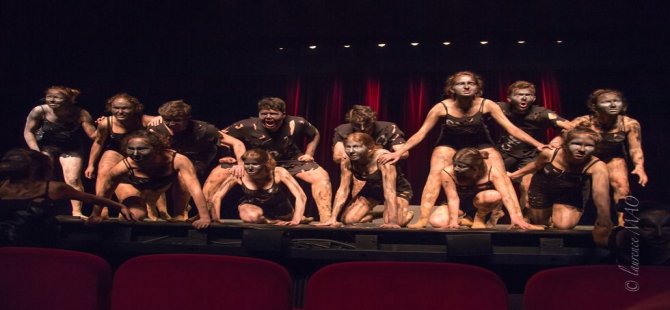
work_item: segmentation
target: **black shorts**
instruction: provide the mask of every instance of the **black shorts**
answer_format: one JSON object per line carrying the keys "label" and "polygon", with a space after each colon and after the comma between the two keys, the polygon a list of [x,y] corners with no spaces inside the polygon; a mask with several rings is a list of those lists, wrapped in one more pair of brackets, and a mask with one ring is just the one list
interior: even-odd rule
{"label": "black shorts", "polygon": [[506,171],[513,172],[521,168],[534,161],[538,156],[520,157],[516,157],[506,153],[502,152],[501,153],[505,165]]}

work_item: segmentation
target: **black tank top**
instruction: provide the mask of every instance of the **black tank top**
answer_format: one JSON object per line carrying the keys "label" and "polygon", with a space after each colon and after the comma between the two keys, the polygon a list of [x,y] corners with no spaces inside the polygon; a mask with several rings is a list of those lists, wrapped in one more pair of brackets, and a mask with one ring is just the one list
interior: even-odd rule
{"label": "black tank top", "polygon": [[122,160],[124,164],[128,169],[128,173],[123,177],[121,178],[120,183],[124,183],[132,185],[139,190],[157,190],[168,186],[172,184],[176,178],[176,171],[174,167],[174,160],[177,153],[173,152],[170,166],[172,171],[169,174],[161,176],[143,177],[136,176],[134,172],[135,168],[130,165],[126,157]]}
{"label": "black tank top", "polygon": [[[600,133],[602,137],[595,150],[594,155],[605,162],[609,162],[613,158],[628,158],[626,143],[627,134],[625,130],[624,115],[621,118],[621,125],[617,124],[617,131],[613,132],[605,132],[601,128]],[[589,116],[590,120],[593,124],[593,117]]]}
{"label": "black tank top", "polygon": [[254,189],[250,189],[241,181],[241,187],[244,194],[243,201],[255,205],[262,206],[267,203],[274,202],[283,202],[287,197],[287,192],[284,186],[280,185],[275,182],[275,176],[273,170],[271,181],[272,179],[272,186],[267,189],[262,188]]}
{"label": "black tank top", "polygon": [[47,114],[43,106],[40,106],[43,112],[43,116],[41,121],[41,125],[35,133],[36,138],[40,145],[52,145],[61,147],[67,149],[74,149],[79,148],[82,144],[81,137],[82,131],[80,123],[76,120],[72,122],[67,122],[63,123],[59,122],[52,122],[48,120],[46,116]]}
{"label": "black tank top", "polygon": [[578,172],[574,172],[562,170],[553,165],[553,161],[556,157],[560,149],[556,149],[549,163],[541,170],[540,174],[544,174],[548,178],[552,180],[551,184],[554,189],[579,190],[583,187],[584,183],[589,177],[586,172],[590,167],[598,161],[598,159],[594,159]]}
{"label": "black tank top", "polygon": [[122,153],[121,146],[121,142],[129,133],[114,133],[113,128],[112,116],[107,117],[107,122],[109,133],[104,149],[107,150],[113,150]]}
{"label": "black tank top", "polygon": [[491,181],[491,176],[492,166],[489,169],[487,180],[486,182],[478,184],[466,185],[462,185],[457,182],[456,178],[444,169],[442,170],[451,177],[455,184],[457,189],[457,192],[460,198],[466,197],[470,198],[474,198],[479,192],[487,190],[493,190],[495,189],[494,185]]}
{"label": "black tank top", "polygon": [[441,102],[446,112],[444,124],[442,126],[440,136],[437,143],[438,146],[443,145],[451,146],[456,149],[460,149],[466,147],[475,147],[487,145],[492,147],[493,143],[488,130],[484,121],[484,115],[483,110],[486,99],[482,99],[479,110],[474,114],[461,117],[457,117],[450,115],[447,106],[443,101]]}

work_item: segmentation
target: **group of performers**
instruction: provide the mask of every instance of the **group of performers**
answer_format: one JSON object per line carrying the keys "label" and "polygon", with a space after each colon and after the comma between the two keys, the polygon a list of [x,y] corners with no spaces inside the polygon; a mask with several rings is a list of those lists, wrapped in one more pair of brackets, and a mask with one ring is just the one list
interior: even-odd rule
{"label": "group of performers", "polygon": [[[482,98],[483,81],[476,73],[464,71],[449,76],[444,86],[445,98],[432,107],[419,130],[406,140],[403,131],[395,124],[378,120],[369,106],[355,105],[346,115],[346,122],[335,129],[333,141],[333,160],[340,165],[340,184],[333,198],[330,176],[313,158],[321,136],[317,128],[302,117],[287,115],[285,101],[275,97],[262,98],[258,103],[258,116],[239,121],[221,130],[210,124],[191,119],[191,106],[181,100],[165,102],[158,110],[158,116],[145,115],[140,100],[126,93],[116,94],[107,101],[106,108],[110,115],[94,121],[87,111],[75,104],[79,91],[68,87],[54,86],[46,90],[44,103],[32,109],[26,121],[24,136],[28,147],[36,152],[14,150],[3,157],[3,167],[2,199],[25,199],[41,195],[51,200],[54,187],[68,187],[59,196],[72,200],[72,214],[95,224],[108,217],[107,207],[117,208],[125,220],[187,220],[191,200],[198,211],[193,226],[204,229],[212,222],[221,222],[221,200],[237,185],[244,194],[237,207],[242,222],[293,225],[312,222],[304,214],[307,198],[296,178],[308,183],[320,217],[314,225],[331,226],[350,225],[371,221],[377,214],[371,209],[383,203],[383,228],[422,228],[428,225],[446,229],[494,227],[507,210],[513,228],[542,229],[546,226],[570,230],[577,225],[590,197],[597,210],[594,232],[597,243],[603,244],[612,227],[610,187],[615,203],[630,195],[628,162],[632,163],[639,185],[647,184],[639,123],[625,114],[627,104],[621,92],[613,89],[597,89],[591,94],[587,103],[590,113],[570,121],[536,104],[535,85],[520,80],[509,86],[506,103]],[[439,122],[441,133],[431,155],[430,170],[421,195],[420,213],[416,222],[409,224],[414,215],[408,208],[414,190],[396,164],[410,155],[409,151],[421,142]],[[63,169],[64,183],[48,182],[46,177],[33,177],[28,158],[39,152],[48,155],[52,163],[58,162]],[[81,175],[94,180],[96,195],[83,194]],[[563,132],[548,144],[546,140],[546,128],[556,128]],[[93,140],[88,161],[84,168],[85,136]],[[82,201],[96,204],[88,219],[82,213]],[[441,190],[446,194],[447,202],[434,208]],[[29,179],[33,183],[24,190],[15,190]],[[500,131],[498,142],[492,139],[492,131]],[[21,169],[22,181],[12,177]],[[307,138],[305,150],[298,146]]]}

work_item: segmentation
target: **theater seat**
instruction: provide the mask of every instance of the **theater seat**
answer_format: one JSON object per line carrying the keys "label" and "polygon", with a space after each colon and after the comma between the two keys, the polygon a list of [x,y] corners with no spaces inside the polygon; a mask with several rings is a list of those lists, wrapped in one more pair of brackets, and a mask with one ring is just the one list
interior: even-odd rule
{"label": "theater seat", "polygon": [[285,268],[273,262],[253,258],[216,255],[192,254],[160,254],[136,257],[127,261],[119,267],[114,276],[112,294],[112,309],[122,310],[137,309],[147,310],[156,309],[164,310],[175,309],[211,309],[286,310],[291,308],[291,279]]}
{"label": "theater seat", "polygon": [[304,306],[304,310],[367,309],[401,310],[416,309],[426,310],[433,309],[507,309],[507,292],[504,284],[499,277],[492,272],[482,268],[469,265],[446,263],[402,262],[349,262],[329,265],[317,271],[309,280],[307,285]]}
{"label": "theater seat", "polygon": [[0,249],[0,309],[10,309],[14,310],[27,309],[62,309],[75,310],[108,309],[109,291],[111,285],[111,269],[107,262],[100,257],[87,253],[65,250],[41,248],[25,248],[5,247]]}
{"label": "theater seat", "polygon": [[[631,274],[614,265],[594,265],[592,266],[576,266],[556,268],[538,272],[529,279],[526,285],[523,304],[525,310],[544,309],[569,309],[573,310],[584,309],[624,309],[670,291],[670,267],[652,266],[645,266],[641,268],[638,275]],[[627,270],[631,270],[629,266],[624,266]]]}

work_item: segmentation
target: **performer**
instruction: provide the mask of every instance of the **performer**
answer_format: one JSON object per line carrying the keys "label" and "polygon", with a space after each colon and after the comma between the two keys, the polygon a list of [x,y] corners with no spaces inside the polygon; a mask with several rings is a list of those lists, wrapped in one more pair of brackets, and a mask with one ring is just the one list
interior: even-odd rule
{"label": "performer", "polygon": [[[207,227],[211,221],[201,189],[193,165],[187,157],[167,148],[166,144],[160,137],[145,130],[140,130],[128,135],[121,143],[127,157],[111,169],[109,173],[102,176],[101,187],[97,192],[97,196],[110,197],[116,188],[117,198],[129,207],[134,218],[141,220],[147,216],[147,207],[154,207],[159,197],[165,193],[174,182],[179,182],[179,186],[187,189],[187,194],[172,198],[175,214],[181,214],[192,196],[199,214],[199,219],[193,222],[193,226],[198,229]],[[100,216],[100,207],[96,204],[89,220],[92,224],[103,220]]]}
{"label": "performer", "polygon": [[43,246],[52,245],[53,239],[59,233],[53,217],[54,202],[58,200],[77,200],[89,203],[94,203],[117,208],[128,220],[133,220],[128,209],[122,204],[77,190],[65,183],[54,181],[48,181],[51,175],[52,167],[50,158],[46,155],[34,150],[24,149],[13,149],[4,154],[0,163],[0,245],[22,245]]}
{"label": "performer", "polygon": [[[620,91],[612,89],[597,89],[590,94],[587,105],[593,114],[578,117],[573,120],[572,124],[578,124],[586,121],[591,123],[591,128],[600,133],[603,137],[593,154],[606,163],[609,174],[609,181],[612,188],[614,201],[619,206],[618,202],[631,194],[626,160],[629,156],[635,168],[630,173],[639,176],[638,183],[642,186],[646,186],[648,179],[644,166],[644,156],[642,148],[640,122],[626,115],[627,103]],[[623,210],[618,210],[618,224],[623,226]]]}
{"label": "performer", "polygon": [[[111,168],[121,161],[124,157],[121,147],[121,142],[125,136],[134,131],[144,128],[155,117],[142,114],[144,107],[138,99],[126,93],[118,93],[108,99],[106,105],[106,111],[112,114],[111,116],[103,117],[99,120],[96,134],[91,149],[87,167],[84,172],[85,177],[89,179],[93,179],[96,171],[96,162],[98,165],[97,171],[100,176],[108,173]],[[98,177],[96,180],[96,189],[101,187],[100,181],[105,177]],[[103,211],[103,217],[106,217],[106,207]]]}
{"label": "performer", "polygon": [[348,198],[353,179],[365,181],[363,188],[355,194],[343,213],[342,220],[344,224],[352,224],[371,221],[370,211],[378,204],[384,203],[384,223],[381,228],[397,228],[404,227],[412,219],[413,213],[407,210],[412,194],[411,184],[396,170],[395,164],[380,164],[376,161],[380,155],[389,152],[376,143],[368,133],[356,132],[348,135],[344,143],[344,148],[346,155],[340,162],[340,185],[336,194],[333,210],[333,214],[330,220],[321,224],[326,225],[338,226],[337,216]]}
{"label": "performer", "polygon": [[220,137],[219,130],[213,125],[206,122],[192,119],[191,106],[182,100],[174,100],[165,103],[159,107],[158,111],[162,120],[160,124],[148,127],[149,131],[160,135],[169,140],[169,147],[189,158],[195,167],[198,176],[202,181],[216,164],[219,150],[219,143]]}
{"label": "performer", "polygon": [[[344,148],[344,142],[349,134],[356,132],[363,132],[371,136],[376,144],[387,150],[392,151],[398,150],[405,142],[404,134],[395,123],[381,121],[377,121],[377,115],[369,106],[359,105],[354,105],[345,115],[346,123],[335,128],[333,139],[333,160],[339,164],[342,159],[347,157]],[[407,152],[400,157],[405,159],[409,155]]]}
{"label": "performer", "polygon": [[562,147],[555,150],[543,150],[535,161],[512,173],[510,177],[514,179],[530,173],[535,173],[531,180],[529,191],[529,212],[531,223],[549,225],[559,229],[572,229],[577,225],[583,212],[587,198],[583,193],[584,188],[590,184],[586,181],[591,180],[591,194],[597,210],[597,217],[594,227],[594,239],[598,245],[605,246],[607,242],[607,236],[611,229],[609,187],[607,165],[593,155],[600,138],[598,133],[582,124],[575,128],[564,133]]}
{"label": "performer", "polygon": [[[94,139],[96,129],[89,112],[75,105],[77,96],[80,94],[79,90],[63,86],[51,86],[46,91],[44,100],[45,104],[40,105],[32,109],[27,118],[24,130],[24,138],[29,148],[49,155],[52,161],[58,160],[62,168],[65,183],[80,191],[85,191],[81,180],[82,166],[83,143],[82,130],[89,138]],[[72,200],[72,216],[83,217],[82,210],[82,202],[78,200]]]}
{"label": "performer", "polygon": [[[210,209],[212,195],[229,175],[240,177],[244,174],[244,167],[240,157],[246,150],[242,142],[220,131],[213,125],[206,122],[192,119],[192,107],[183,100],[173,100],[165,103],[159,107],[158,111],[160,115],[161,123],[154,122],[148,127],[149,131],[158,134],[169,141],[170,148],[189,158],[195,167],[199,181],[204,182],[203,193]],[[220,160],[225,167],[216,167],[220,144],[232,147],[237,159],[225,157]],[[172,195],[182,195],[188,191],[184,188],[175,187],[171,190],[176,192]],[[188,208],[182,215],[177,215],[180,220],[188,217]]]}
{"label": "performer", "polygon": [[448,176],[443,183],[444,188],[447,198],[447,205],[438,206],[430,217],[430,223],[433,227],[454,229],[460,227],[459,218],[459,209],[463,211],[464,215],[472,218],[472,228],[477,229],[495,226],[495,218],[486,223],[486,217],[494,211],[499,210],[502,205],[507,209],[511,220],[511,228],[517,227],[524,229],[543,229],[538,226],[528,224],[523,218],[516,194],[510,180],[503,171],[486,162],[488,155],[487,151],[480,151],[475,148],[464,148],[457,151],[452,160],[453,165],[448,166],[442,171]]}
{"label": "performer", "polygon": [[[556,114],[558,113],[535,104],[536,98],[535,94],[536,90],[535,85],[526,81],[516,81],[508,87],[508,91],[507,102],[499,102],[498,104],[503,112],[510,122],[534,138],[539,141],[546,141],[546,130],[550,128],[563,129],[567,130],[573,127],[569,122]],[[533,146],[518,140],[507,132],[503,132],[499,138],[497,146],[501,153],[504,161],[506,170],[511,172],[515,171],[533,161],[538,156],[538,150]],[[526,175],[521,180],[519,188],[520,192],[520,203],[523,211],[527,203],[527,192],[530,181],[531,175]],[[559,142],[556,147],[561,147]]]}
{"label": "performer", "polygon": [[[211,211],[213,220],[223,223],[220,217],[221,201],[233,186],[239,185],[245,194],[238,206],[239,214],[243,222],[282,225],[297,225],[311,221],[303,217],[305,208],[306,196],[295,179],[286,169],[276,166],[276,163],[269,153],[261,149],[253,149],[244,153],[242,157],[246,173],[242,178],[227,178],[223,183],[220,189],[214,194],[215,199],[214,207]],[[295,211],[289,199],[289,193],[295,197]]]}
{"label": "performer", "polygon": [[[484,123],[484,116],[488,114],[504,129],[515,137],[539,149],[544,148],[542,144],[512,124],[507,118],[497,104],[482,97],[483,82],[479,76],[469,71],[462,71],[454,74],[447,79],[444,92],[449,95],[448,99],[443,100],[432,107],[420,129],[398,150],[392,153],[382,155],[380,159],[382,163],[395,163],[402,154],[421,142],[443,116],[445,119],[440,136],[431,156],[430,172],[422,193],[421,204],[421,215],[418,222],[408,227],[415,228],[423,228],[428,222],[431,211],[439,194],[442,169],[452,164],[451,160],[457,150],[467,147],[474,147],[489,154],[489,161],[491,165],[500,171],[504,171],[504,164],[501,156],[495,149],[487,128]],[[501,214],[495,214],[496,218]]]}
{"label": "performer", "polygon": [[[240,121],[222,130],[227,134],[243,141],[247,149],[260,148],[270,153],[275,159],[278,165],[288,170],[291,175],[311,184],[312,194],[316,203],[321,221],[326,221],[331,218],[331,208],[332,190],[328,173],[314,161],[313,156],[320,138],[318,130],[303,117],[285,115],[286,105],[282,99],[275,97],[265,97],[258,102],[259,117]],[[306,137],[310,139],[303,154],[298,145]]]}

